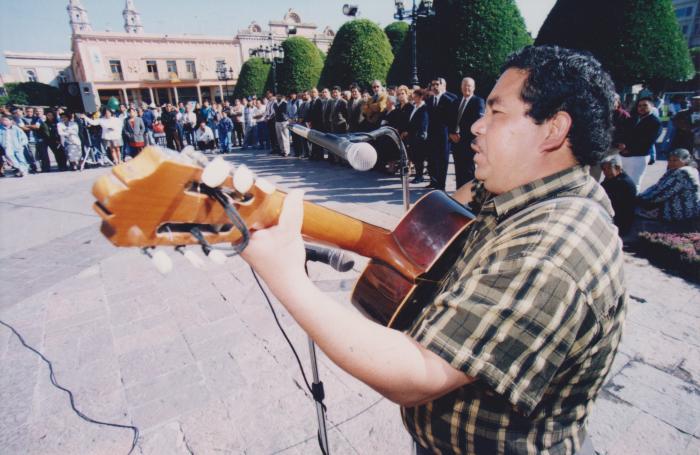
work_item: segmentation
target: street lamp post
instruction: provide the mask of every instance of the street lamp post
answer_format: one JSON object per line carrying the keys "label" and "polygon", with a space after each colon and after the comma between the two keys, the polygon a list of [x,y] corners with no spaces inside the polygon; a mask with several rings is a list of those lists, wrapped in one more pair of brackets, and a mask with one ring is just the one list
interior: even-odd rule
{"label": "street lamp post", "polygon": [[[278,91],[277,87],[276,66],[282,62],[284,58],[284,51],[282,46],[274,43],[266,46],[262,45],[257,48],[251,49],[249,51],[250,56],[257,56],[262,58],[264,62],[271,64],[273,90],[276,95]],[[272,37],[270,34],[269,38],[272,43]]]}
{"label": "street lamp post", "polygon": [[432,0],[423,0],[416,6],[416,0],[413,0],[411,10],[406,8],[403,0],[395,0],[396,13],[394,14],[394,18],[401,21],[406,20],[410,20],[409,30],[411,42],[411,85],[416,86],[420,84],[418,77],[417,58],[417,19],[431,17],[435,15]]}
{"label": "street lamp post", "polygon": [[228,81],[234,79],[234,73],[232,68],[230,65],[227,69],[225,62],[224,64],[218,67],[216,71],[217,73],[217,77],[219,81],[224,81],[225,85],[225,92],[222,96],[222,102],[226,101],[226,96],[228,92]]}

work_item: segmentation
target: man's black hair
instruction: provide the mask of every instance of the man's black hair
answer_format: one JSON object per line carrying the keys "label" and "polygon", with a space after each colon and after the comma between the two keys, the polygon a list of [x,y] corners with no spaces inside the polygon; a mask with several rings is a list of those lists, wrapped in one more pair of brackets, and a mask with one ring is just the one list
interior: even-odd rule
{"label": "man's black hair", "polygon": [[334,91],[340,91],[338,92],[342,91],[340,86],[336,85],[334,86],[333,86],[331,90]]}
{"label": "man's black hair", "polygon": [[568,113],[572,119],[572,125],[568,137],[574,156],[581,165],[596,165],[605,155],[611,142],[614,84],[601,65],[591,54],[553,46],[528,46],[508,57],[501,71],[513,68],[527,71],[528,75],[520,94],[521,100],[530,106],[527,115],[538,124],[550,119],[557,113],[562,111]]}

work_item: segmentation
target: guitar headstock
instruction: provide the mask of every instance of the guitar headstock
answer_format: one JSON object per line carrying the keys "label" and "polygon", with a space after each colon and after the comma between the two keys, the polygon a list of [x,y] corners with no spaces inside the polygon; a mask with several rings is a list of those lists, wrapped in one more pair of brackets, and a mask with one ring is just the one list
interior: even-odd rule
{"label": "guitar headstock", "polygon": [[235,243],[241,239],[242,233],[234,227],[223,206],[208,194],[209,188],[217,188],[237,211],[251,230],[266,228],[275,223],[281,209],[283,194],[275,190],[274,185],[262,178],[258,178],[244,165],[235,167],[218,156],[211,162],[203,155],[190,147],[180,153],[158,147],[151,146],[144,149],[136,158],[114,167],[111,174],[100,177],[91,190],[96,199],[93,207],[102,219],[101,231],[115,246],[148,248],[168,245],[177,247],[201,243],[191,232],[196,227],[208,244]]}

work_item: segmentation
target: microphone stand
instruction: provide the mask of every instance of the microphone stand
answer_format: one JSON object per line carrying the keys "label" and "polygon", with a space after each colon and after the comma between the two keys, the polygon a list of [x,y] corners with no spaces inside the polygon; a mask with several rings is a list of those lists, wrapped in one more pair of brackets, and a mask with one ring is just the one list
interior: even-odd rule
{"label": "microphone stand", "polygon": [[351,142],[365,142],[376,139],[382,136],[389,136],[397,147],[400,153],[400,170],[402,186],[403,205],[406,212],[410,209],[410,199],[409,174],[410,170],[409,165],[409,160],[405,146],[396,128],[384,126],[370,133],[350,133],[347,139]]}
{"label": "microphone stand", "polygon": [[[325,408],[323,401],[325,394],[323,384],[319,377],[316,353],[316,347],[312,338],[307,335],[313,380],[311,386],[312,392],[312,396],[315,402],[316,411],[318,423],[318,439],[323,455],[330,455],[327,432]],[[305,270],[308,277],[308,260],[305,260]]]}

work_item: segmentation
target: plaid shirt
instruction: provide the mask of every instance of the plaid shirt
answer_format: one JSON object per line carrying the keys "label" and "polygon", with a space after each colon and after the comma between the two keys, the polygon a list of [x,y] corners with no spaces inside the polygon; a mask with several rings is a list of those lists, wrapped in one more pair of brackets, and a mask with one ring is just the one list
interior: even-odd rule
{"label": "plaid shirt", "polygon": [[[581,166],[577,166],[492,198],[477,184],[474,201],[484,201],[467,239],[461,256],[442,284],[434,303],[426,307],[409,333],[421,344],[476,380],[425,405],[402,409],[404,424],[417,442],[436,453],[493,454],[572,454],[579,450],[585,436],[585,420],[614,358],[621,334],[627,299],[623,277],[621,244],[610,218],[612,211],[606,194]],[[527,206],[562,197],[568,197],[527,210]]]}

